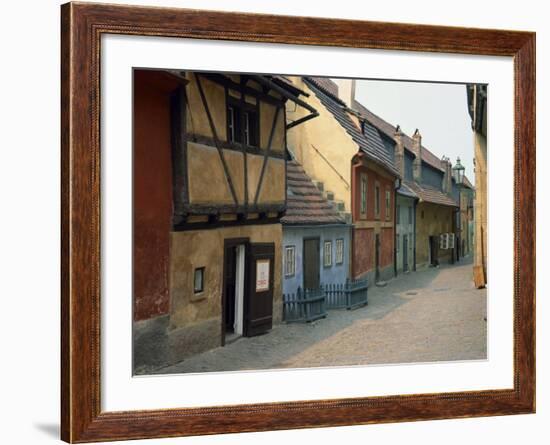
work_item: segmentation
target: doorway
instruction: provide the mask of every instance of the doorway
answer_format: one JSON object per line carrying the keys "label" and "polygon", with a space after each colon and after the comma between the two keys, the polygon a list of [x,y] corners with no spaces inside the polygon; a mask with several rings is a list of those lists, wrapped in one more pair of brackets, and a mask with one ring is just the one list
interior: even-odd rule
{"label": "doorway", "polygon": [[320,286],[320,238],[304,238],[303,253],[303,269],[304,273],[303,278],[303,289],[318,289]]}
{"label": "doorway", "polygon": [[377,283],[380,279],[380,235],[376,233],[375,238],[375,280]]}
{"label": "doorway", "polygon": [[242,240],[228,240],[226,243],[224,257],[224,284],[222,306],[223,306],[222,341],[222,345],[228,342],[235,340],[243,335],[245,285],[246,243]]}
{"label": "doorway", "polygon": [[409,271],[408,258],[408,236],[406,233],[403,237],[403,269],[404,273]]}

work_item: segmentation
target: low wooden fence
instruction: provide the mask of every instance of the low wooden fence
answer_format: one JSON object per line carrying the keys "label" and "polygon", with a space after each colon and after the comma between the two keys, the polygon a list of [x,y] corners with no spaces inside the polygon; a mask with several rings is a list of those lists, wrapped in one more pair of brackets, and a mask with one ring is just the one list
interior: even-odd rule
{"label": "low wooden fence", "polygon": [[368,283],[367,279],[357,280],[348,280],[344,283],[321,285],[320,289],[307,289],[304,291],[299,287],[296,293],[288,294],[283,294],[283,319],[287,322],[309,322],[317,319],[326,317],[327,314],[326,309],[354,309],[368,304]]}
{"label": "low wooden fence", "polygon": [[347,279],[345,283],[328,284],[324,286],[326,301],[326,305],[327,309],[340,309],[344,308],[349,309],[354,309],[368,304],[368,279],[352,280]]}
{"label": "low wooden fence", "polygon": [[296,293],[288,294],[283,294],[283,319],[287,322],[308,322],[323,318],[327,316],[325,305],[325,296],[322,288],[316,289],[309,289],[303,290],[299,287]]}

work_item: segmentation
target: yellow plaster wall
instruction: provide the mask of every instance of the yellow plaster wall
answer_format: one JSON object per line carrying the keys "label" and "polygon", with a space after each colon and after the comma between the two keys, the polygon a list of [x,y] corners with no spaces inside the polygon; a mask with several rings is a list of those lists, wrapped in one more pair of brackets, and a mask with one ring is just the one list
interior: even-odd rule
{"label": "yellow plaster wall", "polygon": [[[288,130],[287,135],[287,144],[310,177],[315,180],[323,182],[325,190],[333,192],[336,200],[344,200],[346,212],[351,211],[351,160],[358,150],[357,145],[327,109],[321,103],[315,95],[299,77],[293,77],[292,81],[299,88],[309,93],[309,97],[303,99],[315,108],[321,115]],[[287,103],[287,122],[294,121],[304,116],[310,112],[292,103]],[[311,145],[316,147],[328,161],[325,161]]]}
{"label": "yellow plaster wall", "polygon": [[[229,188],[221,160],[217,148],[190,142],[187,149],[188,163],[189,200],[191,204],[207,204],[212,203],[235,204]],[[224,150],[224,155],[229,168],[239,201],[243,201],[244,190],[243,163],[242,154],[235,151],[228,150]]]}
{"label": "yellow plaster wall", "polygon": [[[274,105],[261,101],[260,102],[260,145],[263,150],[267,149],[268,143],[276,109]],[[279,112],[275,126],[275,130],[271,147],[271,151],[276,152],[283,152],[285,148],[285,110],[283,107]]]}
{"label": "yellow plaster wall", "polygon": [[[209,320],[217,319],[221,322],[221,305],[223,278],[224,240],[234,238],[250,238],[250,242],[275,242],[274,275],[274,299],[273,316],[274,322],[280,322],[282,315],[282,293],[281,286],[282,262],[281,257],[282,227],[279,223],[269,225],[254,225],[230,227],[207,230],[194,230],[171,233],[170,281],[171,309],[170,324],[172,329],[187,327]],[[193,293],[193,282],[194,270],[199,267],[205,267],[205,274],[204,291],[198,295]]]}
{"label": "yellow plaster wall", "polygon": [[474,212],[474,266],[483,266],[486,270],[487,264],[487,139],[480,133],[474,133],[475,174],[475,187]]}
{"label": "yellow plaster wall", "polygon": [[[448,206],[442,206],[424,202],[420,202],[417,207],[416,244],[416,255],[417,267],[421,267],[428,264],[429,258],[429,236],[439,235],[442,233],[449,233],[453,232],[453,208]],[[440,262],[450,260],[451,256],[451,249],[443,250],[439,249],[439,258]],[[423,211],[424,213],[424,218],[421,217]]]}
{"label": "yellow plaster wall", "polygon": [[[263,181],[258,201],[258,204],[277,203],[284,203],[286,195],[285,192],[285,161],[282,159],[269,158],[267,162]],[[263,156],[253,155],[247,154],[248,183],[249,197],[249,203],[253,202],[256,192],[264,158]]]}
{"label": "yellow plaster wall", "polygon": [[[188,105],[186,109],[186,126],[188,132],[203,136],[212,137],[213,136],[206,112],[202,101],[196,81],[196,76],[192,73],[188,73],[189,84],[187,85],[186,90]],[[226,140],[227,136],[226,131],[226,116],[225,91],[222,86],[201,77],[201,83],[217,134],[220,140]]]}

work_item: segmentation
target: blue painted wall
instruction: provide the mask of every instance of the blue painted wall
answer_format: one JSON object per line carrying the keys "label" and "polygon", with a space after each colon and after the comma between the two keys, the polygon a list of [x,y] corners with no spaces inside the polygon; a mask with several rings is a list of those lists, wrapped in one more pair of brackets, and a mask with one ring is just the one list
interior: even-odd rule
{"label": "blue painted wall", "polygon": [[[283,253],[282,251],[283,262],[286,261],[285,256],[285,246],[295,246],[295,274],[291,277],[284,277],[285,266],[283,263],[283,293],[295,293],[299,287],[303,287],[303,239],[311,237],[320,237],[320,281],[322,284],[329,283],[343,283],[349,277],[350,261],[350,236],[351,226],[342,225],[340,226],[324,226],[295,227],[283,225]],[[323,255],[324,241],[332,240],[332,266],[327,268],[323,266]],[[336,264],[336,239],[344,239],[344,260],[342,264]]]}

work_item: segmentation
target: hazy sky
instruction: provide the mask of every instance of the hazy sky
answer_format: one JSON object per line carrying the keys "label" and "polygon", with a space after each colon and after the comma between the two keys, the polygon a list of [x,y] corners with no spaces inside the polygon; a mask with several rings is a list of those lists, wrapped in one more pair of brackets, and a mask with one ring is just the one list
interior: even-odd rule
{"label": "hazy sky", "polygon": [[458,155],[465,168],[465,174],[474,183],[473,164],[473,134],[470,124],[470,119],[467,109],[466,85],[388,81],[376,81],[358,80],[356,86],[356,99],[372,111],[393,125],[399,124],[405,133],[411,137],[417,127],[422,135],[422,144],[440,158],[444,155],[449,157],[454,165]]}

